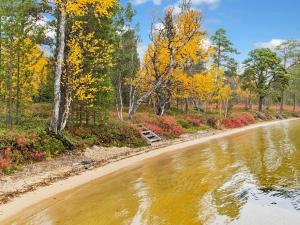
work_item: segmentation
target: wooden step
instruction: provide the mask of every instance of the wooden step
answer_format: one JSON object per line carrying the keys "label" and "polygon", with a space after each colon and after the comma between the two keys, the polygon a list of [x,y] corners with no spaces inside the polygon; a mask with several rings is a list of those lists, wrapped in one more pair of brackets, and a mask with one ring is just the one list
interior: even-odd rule
{"label": "wooden step", "polygon": [[162,139],[156,134],[152,131],[147,129],[144,125],[141,124],[137,126],[141,129],[141,135],[148,144],[151,144],[156,143],[162,141]]}

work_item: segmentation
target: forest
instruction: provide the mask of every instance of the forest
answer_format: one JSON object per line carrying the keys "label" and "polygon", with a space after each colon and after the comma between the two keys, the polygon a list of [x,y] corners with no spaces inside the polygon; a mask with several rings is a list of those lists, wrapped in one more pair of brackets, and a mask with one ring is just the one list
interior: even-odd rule
{"label": "forest", "polygon": [[248,56],[241,64],[234,59],[240,52],[229,39],[226,30],[221,27],[210,36],[203,26],[203,15],[201,11],[193,8],[190,0],[182,0],[179,11],[170,6],[160,18],[154,18],[149,33],[150,42],[143,56],[138,54],[138,47],[140,42],[139,25],[133,21],[136,13],[130,2],[124,6],[117,0],[1,0],[0,5],[0,172],[9,173],[18,170],[26,163],[48,160],[66,152],[80,150],[92,145],[140,147],[148,145],[141,136],[139,128],[141,124],[164,139],[176,138],[185,133],[191,133],[209,129],[225,129],[241,127],[258,121],[300,116],[300,41],[296,39],[286,40],[275,48],[256,48],[249,52]]}

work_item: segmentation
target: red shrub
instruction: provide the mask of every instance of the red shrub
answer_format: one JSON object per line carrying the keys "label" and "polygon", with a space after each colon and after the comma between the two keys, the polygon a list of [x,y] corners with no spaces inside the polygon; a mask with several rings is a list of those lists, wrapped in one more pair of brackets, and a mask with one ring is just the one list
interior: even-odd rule
{"label": "red shrub", "polygon": [[7,168],[9,168],[11,165],[11,161],[8,159],[0,158],[0,170]]}
{"label": "red shrub", "polygon": [[183,135],[184,130],[181,126],[177,124],[175,118],[171,116],[157,116],[154,121],[147,122],[146,125],[148,129],[159,135],[167,137],[179,137],[182,133]]}
{"label": "red shrub", "polygon": [[160,127],[162,128],[164,132],[164,136],[175,137],[179,137],[184,131],[182,127],[176,123],[176,121],[174,117],[170,116],[158,116],[157,118],[157,122]]}
{"label": "red shrub", "polygon": [[152,123],[146,123],[146,127],[150,130],[154,132],[156,134],[162,136],[164,133],[163,129],[157,125]]}
{"label": "red shrub", "polygon": [[227,128],[237,128],[241,127],[254,123],[254,117],[250,114],[242,114],[237,116],[225,119],[222,121],[223,125]]}
{"label": "red shrub", "polygon": [[227,128],[234,128],[243,127],[244,125],[240,119],[238,118],[226,118],[228,119],[224,119],[222,123],[223,123],[223,125]]}
{"label": "red shrub", "polygon": [[45,158],[45,154],[41,152],[37,151],[33,152],[31,154],[31,159],[34,161],[43,161]]}

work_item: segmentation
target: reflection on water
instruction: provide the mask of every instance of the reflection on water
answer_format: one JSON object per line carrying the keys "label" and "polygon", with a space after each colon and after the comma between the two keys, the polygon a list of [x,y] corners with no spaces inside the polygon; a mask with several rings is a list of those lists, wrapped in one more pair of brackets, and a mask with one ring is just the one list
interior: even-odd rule
{"label": "reflection on water", "polygon": [[300,128],[300,121],[287,123],[256,129],[201,145],[182,150],[149,160],[136,168],[128,169],[94,181],[72,191],[60,194],[53,200],[43,202],[17,216],[14,220],[14,224],[39,225],[152,225],[235,224],[281,224],[297,225],[300,220],[300,140],[299,136]]}

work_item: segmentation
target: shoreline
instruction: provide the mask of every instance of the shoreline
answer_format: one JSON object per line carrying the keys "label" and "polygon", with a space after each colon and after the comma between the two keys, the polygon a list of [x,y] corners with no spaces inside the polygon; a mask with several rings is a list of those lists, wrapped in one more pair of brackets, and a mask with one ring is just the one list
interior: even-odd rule
{"label": "shoreline", "polygon": [[188,147],[204,143],[216,139],[228,136],[253,129],[287,122],[295,120],[299,120],[299,118],[292,118],[290,119],[262,122],[256,123],[245,127],[226,130],[219,132],[215,131],[208,133],[208,135],[180,142],[176,141],[170,142],[168,146],[159,145],[155,148],[148,147],[141,151],[131,155],[127,155],[123,158],[110,162],[109,161],[103,167],[100,163],[100,167],[92,168],[91,170],[81,171],[79,174],[75,172],[65,179],[63,178],[50,184],[50,185],[33,188],[33,191],[28,190],[27,192],[17,197],[13,198],[7,203],[0,205],[0,223],[19,213],[26,208],[58,194],[62,192],[67,191],[82,185],[99,178],[140,163],[145,160],[170,152],[176,151]]}

